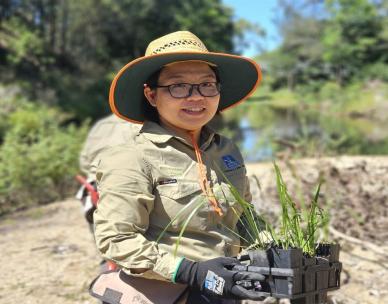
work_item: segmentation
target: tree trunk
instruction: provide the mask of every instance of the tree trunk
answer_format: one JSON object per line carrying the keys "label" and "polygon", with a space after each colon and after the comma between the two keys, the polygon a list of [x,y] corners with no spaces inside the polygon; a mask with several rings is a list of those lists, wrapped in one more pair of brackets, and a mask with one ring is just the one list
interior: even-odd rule
{"label": "tree trunk", "polygon": [[56,1],[54,0],[50,0],[49,3],[49,9],[50,13],[49,20],[50,28],[49,41],[50,51],[54,53],[55,53],[56,41],[56,21],[57,17],[56,12]]}
{"label": "tree trunk", "polygon": [[61,36],[60,51],[61,55],[65,55],[65,54],[67,50],[67,41],[68,21],[68,12],[69,14],[68,0],[62,0],[61,6],[62,10],[62,17],[61,32]]}

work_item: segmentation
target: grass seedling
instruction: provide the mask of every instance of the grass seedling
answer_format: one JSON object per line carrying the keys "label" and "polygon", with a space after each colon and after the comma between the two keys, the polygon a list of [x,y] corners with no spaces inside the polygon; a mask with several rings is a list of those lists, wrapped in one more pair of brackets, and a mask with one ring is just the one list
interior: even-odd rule
{"label": "grass seedling", "polygon": [[315,194],[313,199],[311,203],[310,210],[308,214],[306,234],[307,239],[302,248],[304,252],[312,256],[314,255],[315,251],[315,247],[318,242],[317,231],[322,221],[323,215],[322,210],[318,206],[318,199],[320,191],[321,183],[319,183]]}
{"label": "grass seedling", "polygon": [[[259,215],[254,208],[254,206],[243,198],[238,191],[223,173],[221,169],[217,167],[219,172],[227,183],[233,196],[238,204],[242,208],[242,213],[239,219],[239,223],[241,227],[245,230],[245,237],[241,235],[242,234],[240,231],[240,237],[243,241],[247,241],[247,249],[255,248],[260,249],[265,249],[268,245],[274,238],[274,230],[270,224],[266,221],[264,217]],[[268,235],[270,235],[272,239],[270,242],[268,239]],[[237,215],[237,212],[234,208],[233,210]]]}
{"label": "grass seedling", "polygon": [[[303,213],[298,209],[296,204],[289,194],[279,168],[275,162],[274,167],[276,178],[276,183],[279,199],[281,205],[280,226],[277,230],[262,216],[256,212],[253,205],[245,200],[240,194],[237,189],[227,178],[218,167],[219,171],[228,185],[230,191],[240,208],[239,212],[232,206],[232,210],[239,218],[238,226],[240,227],[240,231],[236,231],[224,225],[223,227],[239,237],[246,246],[242,247],[246,250],[260,249],[264,250],[271,246],[279,247],[283,249],[296,248],[302,249],[305,254],[312,256],[315,254],[315,247],[318,242],[319,233],[319,229],[326,226],[328,222],[328,217],[318,205],[318,201],[321,185],[321,183],[318,185],[308,211],[306,207]],[[195,200],[183,207],[169,223],[158,237],[157,242],[159,242],[169,227],[175,223],[180,217],[186,216],[184,220],[175,245],[174,255],[176,256],[180,241],[190,221],[200,208],[208,203],[205,197],[200,196],[199,199]]]}
{"label": "grass seedling", "polygon": [[[309,208],[304,207],[304,216],[288,192],[287,188],[279,168],[275,162],[274,167],[276,178],[276,183],[279,199],[281,205],[280,226],[278,229],[274,229],[263,217],[257,214],[252,205],[245,201],[238,192],[236,188],[224,177],[228,184],[235,199],[242,207],[243,212],[240,221],[249,239],[247,250],[254,249],[265,249],[270,245],[284,249],[295,248],[300,248],[305,253],[311,256],[315,255],[315,247],[318,241],[318,230],[327,224],[327,218],[318,205],[318,200],[321,187],[321,183],[319,183]],[[265,240],[263,237],[263,231],[265,234]]]}
{"label": "grass seedling", "polygon": [[301,248],[303,252],[311,256],[315,255],[315,247],[318,242],[318,229],[324,226],[327,221],[322,210],[318,207],[318,201],[321,185],[321,181],[319,184],[315,192],[315,194],[311,202],[309,211],[302,218],[301,213],[297,208],[296,204],[289,194],[281,174],[279,167],[274,163],[279,199],[282,208],[280,234],[280,244],[282,248],[286,249],[291,247],[296,248]]}

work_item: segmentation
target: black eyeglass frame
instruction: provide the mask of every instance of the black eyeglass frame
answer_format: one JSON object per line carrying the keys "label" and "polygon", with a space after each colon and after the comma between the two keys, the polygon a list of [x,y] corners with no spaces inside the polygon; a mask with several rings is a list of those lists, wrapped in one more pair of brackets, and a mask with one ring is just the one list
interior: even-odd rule
{"label": "black eyeglass frame", "polygon": [[[182,98],[186,98],[191,96],[195,87],[196,87],[199,94],[204,97],[214,97],[219,95],[221,90],[221,84],[218,82],[205,82],[197,84],[185,83],[179,83],[168,85],[161,86],[163,85],[157,85],[153,87],[158,88],[168,88],[169,94],[170,92],[171,97],[179,99]],[[179,85],[188,85],[191,87],[190,88],[187,95],[185,96],[177,97],[173,95],[171,91],[171,87]],[[201,85],[203,85],[204,84],[216,84],[217,94],[211,95],[204,95],[202,91],[201,93]]]}

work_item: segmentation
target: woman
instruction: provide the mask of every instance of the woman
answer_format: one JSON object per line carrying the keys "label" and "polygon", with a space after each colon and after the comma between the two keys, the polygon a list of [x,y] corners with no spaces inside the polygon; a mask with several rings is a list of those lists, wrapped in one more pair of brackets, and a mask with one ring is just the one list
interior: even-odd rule
{"label": "woman", "polygon": [[[133,144],[126,144],[109,149],[101,155],[96,174],[100,196],[99,206],[94,216],[97,246],[105,258],[114,262],[127,274],[144,278],[187,284],[190,288],[188,303],[234,303],[223,299],[259,298],[255,292],[244,288],[237,283],[242,280],[261,281],[262,275],[230,270],[234,265],[240,263],[234,258],[240,250],[240,241],[235,232],[241,209],[231,193],[224,176],[239,190],[248,202],[251,198],[244,163],[238,148],[229,140],[211,130],[207,124],[217,113],[237,104],[248,97],[256,88],[262,76],[257,64],[249,59],[233,55],[209,52],[199,38],[189,32],[181,31],[164,36],[150,43],[144,55],[123,67],[112,82],[110,93],[110,103],[113,113],[128,121],[144,124]],[[175,243],[189,214],[193,215],[186,228],[175,255]],[[177,218],[169,225],[178,213]]]}

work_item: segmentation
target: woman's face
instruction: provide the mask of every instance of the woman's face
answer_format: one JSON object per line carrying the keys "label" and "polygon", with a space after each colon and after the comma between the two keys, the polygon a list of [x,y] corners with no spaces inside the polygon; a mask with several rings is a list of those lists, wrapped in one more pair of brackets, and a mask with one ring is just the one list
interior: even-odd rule
{"label": "woman's face", "polygon": [[[184,98],[173,98],[167,88],[159,88],[151,89],[146,86],[144,93],[151,105],[157,109],[161,123],[170,127],[176,130],[197,131],[199,130],[212,119],[217,111],[220,98],[220,94],[213,97],[205,97],[200,94],[197,87],[193,88],[192,95]],[[215,74],[207,63],[196,61],[188,61],[186,62],[179,62],[171,64],[163,68],[159,76],[158,85],[161,86],[184,83],[193,84],[198,84],[206,82],[217,82]]]}

